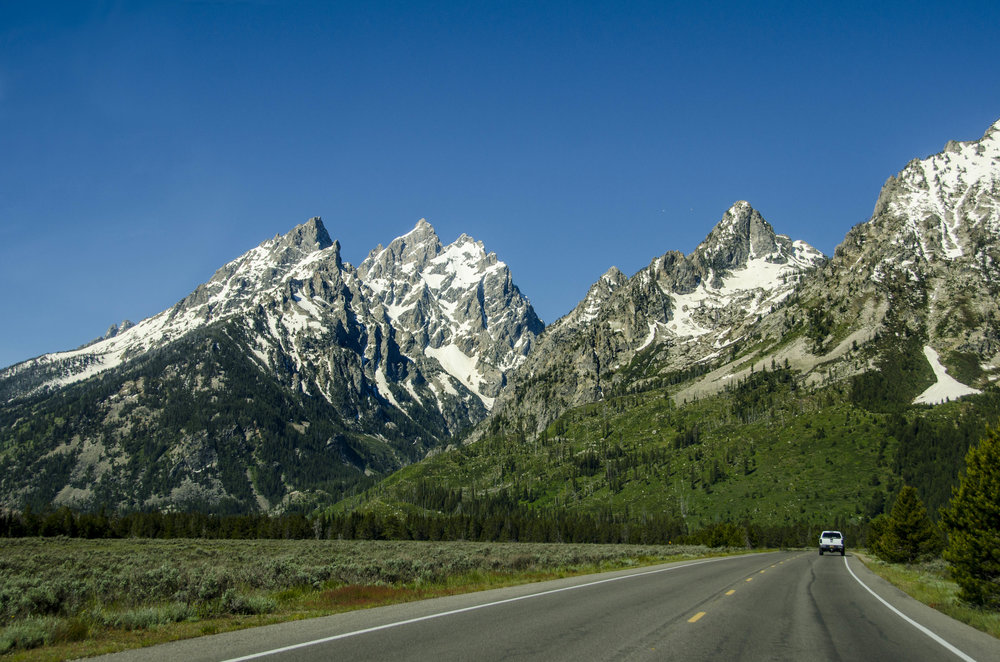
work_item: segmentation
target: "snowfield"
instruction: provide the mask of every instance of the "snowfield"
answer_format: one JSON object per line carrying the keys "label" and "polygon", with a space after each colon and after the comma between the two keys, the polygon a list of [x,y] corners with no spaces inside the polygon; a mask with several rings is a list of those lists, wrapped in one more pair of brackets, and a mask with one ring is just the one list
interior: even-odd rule
{"label": "snowfield", "polygon": [[929,346],[924,346],[924,353],[934,372],[937,382],[914,399],[913,404],[939,404],[968,395],[982,393],[977,389],[969,387],[956,380],[947,374],[946,370],[939,360],[939,356],[935,350]]}

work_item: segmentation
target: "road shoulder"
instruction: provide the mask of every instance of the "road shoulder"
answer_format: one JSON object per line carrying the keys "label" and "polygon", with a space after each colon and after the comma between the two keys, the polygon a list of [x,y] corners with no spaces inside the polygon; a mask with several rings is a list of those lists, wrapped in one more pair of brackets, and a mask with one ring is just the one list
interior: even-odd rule
{"label": "road shoulder", "polygon": [[[1000,640],[952,618],[920,602],[870,570],[857,555],[849,553],[844,560],[860,581],[904,615],[928,629],[973,659],[979,661],[1000,659]],[[914,627],[913,632],[915,637],[926,637],[928,645],[939,646],[939,644]]]}

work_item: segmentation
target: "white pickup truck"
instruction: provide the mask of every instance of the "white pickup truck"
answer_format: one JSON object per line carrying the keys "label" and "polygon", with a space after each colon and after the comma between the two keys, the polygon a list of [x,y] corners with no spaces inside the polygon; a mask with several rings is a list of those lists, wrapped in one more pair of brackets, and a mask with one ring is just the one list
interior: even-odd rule
{"label": "white pickup truck", "polygon": [[841,556],[845,556],[845,542],[842,533],[838,531],[823,531],[819,540],[819,555],[823,555],[826,552],[839,552]]}

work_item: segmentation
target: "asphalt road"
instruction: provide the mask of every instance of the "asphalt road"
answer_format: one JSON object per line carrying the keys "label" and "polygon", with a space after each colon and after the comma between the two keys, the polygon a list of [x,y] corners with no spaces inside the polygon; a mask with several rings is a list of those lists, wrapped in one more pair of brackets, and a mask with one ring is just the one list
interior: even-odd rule
{"label": "asphalt road", "polygon": [[1000,642],[920,604],[867,571],[858,559],[801,551],[760,554],[670,564],[392,606],[201,638],[105,657],[110,662],[177,660],[185,662],[258,659],[270,662],[349,660],[489,661],[494,660],[688,660],[905,660],[909,661],[1000,660]]}

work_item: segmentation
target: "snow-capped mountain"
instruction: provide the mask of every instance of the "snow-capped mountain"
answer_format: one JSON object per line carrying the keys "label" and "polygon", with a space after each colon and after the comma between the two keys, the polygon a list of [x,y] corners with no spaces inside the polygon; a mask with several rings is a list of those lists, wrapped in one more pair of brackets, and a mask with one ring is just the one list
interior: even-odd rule
{"label": "snow-capped mountain", "polygon": [[[555,369],[564,384],[545,400],[520,407],[544,423],[562,406],[600,399],[609,386],[641,386],[683,371],[706,372],[675,395],[678,402],[718,392],[763,367],[781,365],[801,374],[808,385],[851,380],[866,375],[906,375],[907,387],[889,395],[875,388],[873,397],[905,397],[906,402],[933,404],[977,391],[997,378],[1000,354],[1000,124],[996,122],[979,141],[949,142],[941,153],[913,161],[885,184],[869,220],[851,229],[829,262],[810,246],[778,235],[744,202],[736,203],[690,257],[669,252],[625,282],[602,278],[576,310],[549,328],[538,349],[512,381],[526,385],[510,400],[531,403],[530,392]],[[861,399],[865,379],[851,384]]]}
{"label": "snow-capped mountain", "polygon": [[[8,387],[0,391],[6,398],[56,388],[84,380],[158,347],[163,346],[205,325],[253,310],[257,302],[273,298],[295,278],[300,278],[325,260],[339,261],[339,244],[332,241],[319,218],[314,218],[285,235],[268,240],[219,269],[210,280],[169,309],[135,324],[127,321],[111,327],[105,337],[75,350],[52,353],[14,365],[0,372],[0,383]],[[30,388],[19,388],[26,380],[30,377]]]}
{"label": "snow-capped mountain", "polygon": [[[521,363],[543,325],[518,290],[506,265],[466,235],[443,248],[432,227],[422,219],[413,231],[372,252],[359,269],[342,261],[339,243],[332,240],[318,217],[283,235],[267,241],[219,269],[211,279],[168,310],[135,324],[116,325],[101,339],[76,350],[45,355],[0,371],[0,389],[7,425],[0,421],[0,444],[28,433],[20,427],[27,414],[75,397],[90,413],[50,438],[48,452],[60,447],[67,458],[55,501],[82,505],[98,497],[118,503],[126,493],[146,494],[133,507],[195,501],[218,504],[234,498],[270,509],[293,493],[314,487],[317,474],[346,487],[364,473],[382,473],[418,459],[439,442],[484,418],[510,370]],[[109,467],[133,463],[136,451],[128,446],[136,431],[155,429],[164,450],[153,461],[165,475],[156,486],[116,476]],[[40,458],[16,453],[6,456],[9,483]],[[304,476],[270,474],[306,460],[316,466]],[[271,464],[293,449],[298,458]],[[244,393],[248,383],[256,384],[257,395]]]}
{"label": "snow-capped mountain", "polygon": [[672,312],[667,320],[649,320],[649,332],[639,349],[664,340],[679,340],[704,346],[706,340],[716,350],[739,340],[734,334],[747,321],[770,312],[791,294],[804,273],[824,263],[825,259],[821,252],[802,241],[793,241],[785,235],[777,235],[766,221],[745,201],[738,201],[725,214],[709,235],[690,256],[675,264],[667,255],[653,262],[640,280],[655,281],[660,289],[669,291]]}
{"label": "snow-capped mountain", "polygon": [[797,389],[834,385],[838,398],[872,410],[938,402],[985,390],[1000,373],[1000,127],[997,121],[979,141],[949,142],[940,154],[911,162],[885,184],[869,220],[854,227],[829,260],[806,243],[779,234],[746,202],[735,202],[693,253],[667,252],[629,278],[612,266],[589,290],[576,308],[545,330],[499,258],[466,234],[445,246],[426,221],[372,253],[357,267],[346,263],[318,217],[259,246],[226,265],[177,305],[137,324],[113,325],[104,337],[76,350],[45,355],[0,371],[0,506],[109,504],[125,508],[283,509],[336,498],[451,441],[456,432],[480,422],[470,440],[495,430],[539,430],[568,408],[619,393],[665,387],[677,406],[751,380],[754,371],[779,369]]}
{"label": "snow-capped mountain", "polygon": [[[902,251],[904,258],[915,257],[926,261],[951,260],[979,255],[984,260],[983,250],[1000,232],[1000,120],[991,126],[980,140],[963,142],[949,141],[942,152],[922,160],[914,159],[897,175],[889,179],[884,186],[870,222],[894,233],[890,245]],[[883,258],[884,263],[900,256],[891,247]]]}
{"label": "snow-capped mountain", "polygon": [[829,292],[852,300],[844,312],[869,319],[868,325],[876,331],[889,315],[921,333],[934,356],[940,356],[946,366],[964,356],[983,366],[982,381],[1000,362],[1000,308],[997,303],[1000,292],[1000,120],[977,141],[948,142],[941,153],[913,161],[883,185],[871,219],[853,228],[836,250],[830,273],[803,292],[803,298],[813,298]]}
{"label": "snow-capped mountain", "polygon": [[[803,273],[824,263],[825,257],[807,243],[776,234],[768,223],[745,201],[737,201],[725,214],[702,243],[688,256],[672,251],[658,258],[629,280],[613,266],[591,289],[587,296],[570,314],[558,321],[554,327],[579,328],[599,318],[614,294],[619,290],[618,298],[630,298],[644,290],[647,297],[665,296],[663,316],[646,320],[648,332],[638,350],[659,340],[700,338],[718,329],[723,318],[730,324],[734,315],[747,318],[768,312],[791,293]],[[615,326],[625,322],[608,322]]]}
{"label": "snow-capped mountain", "polygon": [[[833,381],[850,382],[855,397],[902,398],[907,402],[935,403],[974,392],[994,380],[1000,360],[1000,212],[1000,125],[997,121],[979,141],[949,142],[941,153],[913,161],[885,183],[869,220],[852,228],[828,262],[804,275],[779,276],[792,287],[746,301],[743,311],[756,311],[760,320],[727,333],[723,324],[704,338],[719,337],[731,343],[714,356],[700,348],[690,358],[702,356],[712,370],[677,394],[678,402],[716,392],[766,365],[784,365],[803,375],[806,384],[817,385]],[[905,377],[906,387],[892,393],[862,388],[867,375],[875,375],[867,382]],[[755,339],[750,348],[738,336]],[[700,312],[689,321],[697,328]]]}
{"label": "snow-capped mountain", "polygon": [[729,209],[707,237],[689,256],[671,250],[628,279],[614,266],[595,283],[575,309],[549,327],[522,368],[515,372],[513,389],[503,395],[497,407],[515,406],[532,411],[537,424],[544,424],[566,407],[598,399],[608,390],[638,377],[629,368],[642,354],[644,363],[657,366],[655,377],[666,370],[682,370],[717,357],[743,341],[753,324],[776,308],[793,293],[803,275],[826,262],[824,255],[807,244],[777,233],[748,202],[738,201]]}
{"label": "snow-capped mountain", "polygon": [[[444,249],[431,225],[422,218],[412,232],[374,250],[357,270],[341,261],[339,242],[332,241],[320,218],[314,218],[285,235],[267,241],[219,269],[210,280],[169,309],[134,325],[129,322],[113,326],[105,337],[76,350],[48,354],[11,367],[0,373],[5,381],[31,372],[35,379],[32,391],[51,389],[81,381],[169,343],[206,325],[238,316],[249,327],[259,325],[253,354],[260,363],[272,370],[290,360],[293,371],[299,373],[310,363],[301,341],[313,344],[321,336],[342,346],[347,339],[372,366],[379,395],[399,406],[388,383],[398,381],[379,339],[393,339],[405,359],[419,362],[423,369],[450,375],[446,383],[430,382],[432,390],[455,394],[457,387],[469,390],[488,409],[502,386],[505,373],[522,362],[543,325],[515,285],[508,267],[466,234]],[[323,380],[301,381],[296,382],[301,389],[324,391]],[[325,373],[320,360],[313,372]],[[404,379],[404,389],[414,390]]]}
{"label": "snow-capped mountain", "polygon": [[513,282],[508,267],[492,253],[487,254],[482,244],[464,234],[444,248],[430,224],[422,219],[410,233],[372,251],[358,268],[359,276],[380,303],[396,331],[396,339],[404,355],[415,361],[433,360],[490,408],[505,383],[505,374],[524,360],[543,325]]}

